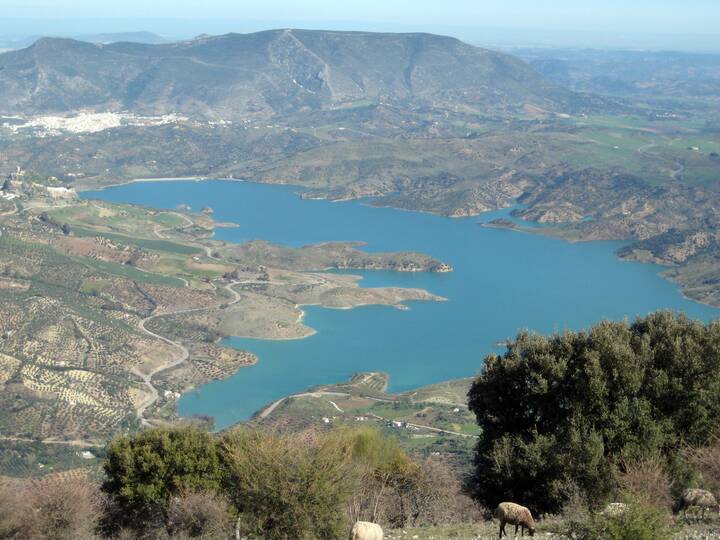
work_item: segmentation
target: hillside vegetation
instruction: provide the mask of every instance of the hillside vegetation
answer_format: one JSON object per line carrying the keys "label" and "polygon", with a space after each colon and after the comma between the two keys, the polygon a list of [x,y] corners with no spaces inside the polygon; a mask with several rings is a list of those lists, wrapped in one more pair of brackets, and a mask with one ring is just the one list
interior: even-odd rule
{"label": "hillside vegetation", "polygon": [[486,109],[519,109],[528,100],[541,107],[568,107],[574,94],[548,82],[525,63],[509,55],[473,47],[454,38],[425,34],[394,34],[293,30],[289,29],[201,38],[172,44],[145,44],[124,42],[101,45],[66,39],[41,39],[28,48],[0,55],[0,112],[11,114],[60,112],[87,107],[104,110],[128,110],[148,114],[182,113],[193,117],[235,119],[248,116],[314,109],[366,100],[406,101],[420,105],[440,100]]}
{"label": "hillside vegetation", "polygon": [[[686,449],[711,444],[720,433],[720,321],[706,325],[662,311],[631,323],[602,322],[586,332],[573,332],[547,337],[522,332],[502,356],[492,355],[485,359],[484,370],[469,392],[469,407],[476,415],[481,431],[476,453],[472,489],[479,501],[491,507],[504,499],[522,500],[537,512],[558,512],[576,493],[592,507],[601,504],[622,485],[621,476],[653,464],[651,468],[667,478],[666,486],[675,496],[700,480],[688,461]],[[704,478],[711,488],[717,478]]]}
{"label": "hillside vegetation", "polygon": [[[32,494],[32,484],[9,480],[0,487],[0,535],[4,538],[88,538],[92,536],[132,538],[230,538],[235,531],[253,538],[282,539],[328,539],[345,538],[352,522],[363,518],[401,527],[451,521],[466,521],[477,513],[441,460],[412,460],[393,441],[368,428],[354,430],[340,429],[315,439],[294,440],[256,431],[234,430],[215,437],[191,427],[171,430],[151,429],[133,437],[120,438],[108,446],[102,485],[76,478],[46,480],[43,496]],[[22,513],[37,512],[38,519],[28,521]],[[68,491],[74,489],[76,495],[66,499]]]}
{"label": "hillside vegetation", "polygon": [[[469,393],[469,405],[478,418],[480,432],[473,473],[466,477],[448,466],[447,458],[438,452],[407,454],[395,440],[370,427],[350,427],[341,421],[332,429],[285,436],[246,427],[212,435],[194,427],[151,429],[116,439],[106,448],[101,482],[73,475],[33,482],[5,479],[0,490],[0,535],[12,538],[68,537],[175,538],[231,538],[235,531],[249,538],[343,539],[356,519],[380,522],[388,531],[388,538],[406,537],[409,530],[419,538],[493,538],[498,526],[486,520],[499,500],[512,500],[530,507],[538,522],[538,531],[550,539],[597,539],[714,538],[720,531],[720,518],[713,509],[701,518],[695,509],[673,516],[684,488],[701,488],[720,496],[720,441],[718,437],[720,325],[705,325],[668,313],[658,313],[631,323],[604,322],[585,332],[549,336],[520,334],[503,357],[491,355]],[[621,503],[619,512],[603,510],[610,502]],[[378,379],[365,374],[357,384]],[[28,521],[21,518],[31,512],[38,518]]]}
{"label": "hillside vegetation", "polygon": [[67,39],[41,39],[28,48],[0,54],[0,172],[9,173],[21,165],[82,189],[108,185],[123,179],[191,176],[240,179],[301,185],[305,197],[339,200],[373,197],[373,204],[461,217],[520,204],[516,216],[545,224],[538,232],[573,240],[627,240],[635,242],[622,252],[622,257],[668,265],[667,277],[679,283],[687,297],[720,306],[720,219],[716,205],[720,167],[718,56],[672,53],[518,50],[521,59],[438,35],[292,30],[201,37],[178,43],[90,43]]}
{"label": "hillside vegetation", "polygon": [[450,271],[451,267],[420,253],[366,253],[353,242],[291,248],[256,242],[243,247],[210,239],[216,224],[210,212],[166,211],[78,199],[74,191],[62,188],[57,180],[22,171],[3,184],[0,225],[0,474],[19,476],[45,475],[95,460],[106,441],[148,425],[163,425],[178,418],[175,404],[181,393],[204,382],[225,378],[258,360],[254,355],[217,343],[225,335],[250,335],[260,338],[299,338],[315,331],[302,323],[300,303],[345,308],[369,304],[401,305],[406,300],[443,300],[421,289],[360,288],[357,276],[327,273],[325,268],[370,268],[401,271]]}

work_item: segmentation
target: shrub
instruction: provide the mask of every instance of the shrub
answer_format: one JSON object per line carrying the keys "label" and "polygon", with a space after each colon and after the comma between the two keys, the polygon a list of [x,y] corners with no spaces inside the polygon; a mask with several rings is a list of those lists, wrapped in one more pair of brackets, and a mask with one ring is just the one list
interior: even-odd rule
{"label": "shrub", "polygon": [[168,510],[168,519],[172,535],[187,538],[202,538],[207,539],[228,538],[231,530],[231,518],[228,503],[218,495],[212,492],[198,491],[185,493],[172,497]]}
{"label": "shrub", "polygon": [[618,478],[620,489],[635,499],[644,503],[669,512],[673,505],[672,489],[672,483],[662,463],[655,460],[647,460],[622,465],[623,471]]}
{"label": "shrub", "polygon": [[690,448],[686,449],[685,454],[688,461],[700,474],[702,478],[702,484],[708,489],[716,494],[720,493],[720,439],[714,438],[710,444],[704,447]]}
{"label": "shrub", "polygon": [[132,437],[121,438],[110,444],[105,465],[107,478],[102,488],[110,495],[106,511],[104,532],[130,534],[140,537],[221,537],[235,524],[243,533],[262,538],[328,539],[346,535],[350,522],[360,519],[396,526],[433,524],[456,521],[463,516],[477,516],[477,507],[462,493],[460,484],[446,465],[438,460],[412,461],[395,440],[384,436],[377,429],[364,427],[359,429],[340,429],[308,441],[292,440],[265,432],[234,430],[218,438],[194,429],[149,430]]}
{"label": "shrub", "polygon": [[109,445],[104,466],[106,477],[102,489],[112,497],[112,501],[117,505],[116,524],[137,528],[156,526],[167,521],[167,512],[171,498],[184,492],[200,490],[218,491],[221,481],[220,459],[216,443],[212,436],[193,427],[173,429],[152,429],[144,431],[133,437],[123,437],[115,440]]}
{"label": "shrub", "polygon": [[20,492],[24,492],[27,490],[21,489],[18,482],[5,481],[0,486],[0,538],[12,538],[18,536],[23,527],[23,518],[27,513],[29,505],[24,502]]}
{"label": "shrub", "polygon": [[348,525],[344,512],[347,501],[355,485],[346,449],[338,445],[322,442],[311,445],[299,445],[290,440],[264,433],[236,430],[226,435],[222,442],[222,454],[227,472],[226,489],[229,498],[240,514],[240,521],[247,532],[268,540],[292,538],[300,540],[313,538],[331,539],[346,535]]}
{"label": "shrub", "polygon": [[369,427],[351,429],[341,429],[329,434],[325,444],[339,446],[348,455],[351,462],[355,486],[350,497],[347,511],[351,522],[361,520],[377,522],[392,528],[401,528],[407,526],[421,526],[452,522],[466,516],[478,517],[477,505],[463,494],[460,483],[446,464],[436,459],[414,461],[401,449],[396,440],[386,437],[377,429]]}
{"label": "shrub", "polygon": [[670,521],[667,513],[653,505],[626,497],[627,511],[618,515],[609,516],[601,514],[594,514],[584,519],[575,521],[571,520],[566,533],[568,537],[578,540],[652,540],[672,537],[672,530]]}
{"label": "shrub", "polygon": [[381,502],[380,520],[395,528],[410,526],[416,527],[457,522],[465,518],[480,518],[476,504],[463,494],[460,483],[454,474],[444,462],[436,459],[426,459],[409,468],[404,476],[396,480]]}
{"label": "shrub", "polygon": [[657,456],[670,463],[684,444],[705,445],[713,433],[720,413],[720,356],[717,352],[720,341],[720,321],[706,325],[666,312],[660,312],[633,322],[602,322],[587,332],[569,332],[548,337],[521,332],[503,356],[491,355],[486,358],[483,373],[475,381],[469,393],[469,405],[482,429],[475,456],[475,472],[471,484],[472,492],[479,501],[491,508],[502,500],[517,500],[538,513],[557,512],[567,499],[568,485],[576,482],[591,505],[602,501],[615,487],[615,467],[623,461],[641,461]]}
{"label": "shrub", "polygon": [[669,456],[667,468],[671,479],[671,491],[673,499],[676,501],[680,498],[682,493],[686,488],[699,486],[700,476],[697,470],[688,460],[685,452],[678,452]]}
{"label": "shrub", "polygon": [[369,427],[354,429],[339,429],[328,436],[325,443],[346,455],[352,465],[352,479],[354,487],[346,509],[351,522],[362,520],[376,522],[383,521],[387,522],[404,520],[386,504],[389,497],[397,496],[398,489],[409,484],[416,471],[416,466],[394,440],[383,436],[377,429]]}
{"label": "shrub", "polygon": [[7,482],[0,487],[0,538],[11,538],[61,540],[69,538],[87,539],[92,537],[99,521],[101,509],[101,498],[99,490],[91,483],[82,479],[64,479],[43,482],[28,480],[22,480]]}

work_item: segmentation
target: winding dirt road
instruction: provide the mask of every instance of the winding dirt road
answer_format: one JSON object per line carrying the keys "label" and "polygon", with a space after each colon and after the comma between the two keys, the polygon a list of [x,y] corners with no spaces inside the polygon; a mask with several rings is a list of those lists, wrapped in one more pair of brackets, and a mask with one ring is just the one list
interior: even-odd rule
{"label": "winding dirt road", "polygon": [[[419,429],[423,429],[444,434],[450,434],[466,438],[480,438],[476,435],[458,432],[440,428],[406,422],[404,422],[407,426]],[[369,415],[379,420],[388,421],[388,419],[379,416],[374,414]]]}
{"label": "winding dirt road", "polygon": [[[657,159],[665,163],[671,163],[676,168],[671,171],[669,175],[671,179],[675,181],[678,180],[678,176],[685,171],[685,165],[678,159],[670,159],[665,156],[647,151],[658,146],[655,140],[652,140],[651,143],[643,145],[636,150],[636,152],[645,157],[652,159]],[[678,139],[675,139],[669,143],[671,144]]]}
{"label": "winding dirt road", "polygon": [[63,445],[69,446],[102,448],[107,445],[104,443],[94,442],[77,439],[73,440],[65,440],[49,438],[43,439],[37,439],[9,436],[0,436],[0,440],[6,441],[17,442],[37,443]]}
{"label": "winding dirt road", "polygon": [[[176,359],[169,363],[158,367],[147,373],[144,373],[135,368],[130,371],[141,378],[143,382],[150,392],[150,397],[136,408],[136,413],[138,418],[143,426],[148,426],[150,425],[145,416],[145,411],[158,400],[159,396],[158,390],[152,383],[152,378],[159,373],[172,368],[186,361],[190,355],[189,351],[182,343],[175,341],[153,332],[147,329],[145,325],[148,321],[161,316],[170,316],[182,314],[201,312],[213,309],[217,309],[217,306],[210,306],[206,307],[185,309],[160,313],[151,315],[143,319],[138,323],[138,327],[142,332],[151,337],[162,341],[176,348],[180,353]],[[233,281],[222,287],[233,296],[233,299],[227,303],[228,306],[238,303],[243,297],[232,288],[236,285],[246,283],[243,281]]]}
{"label": "winding dirt road", "polygon": [[[329,392],[320,391],[316,392],[307,392],[296,394],[282,398],[272,403],[256,415],[256,418],[263,419],[270,415],[277,407],[285,401],[291,398],[306,397],[348,397],[353,395],[349,393],[339,392]],[[470,434],[418,424],[406,422],[406,425],[418,429],[422,429],[444,434],[448,434],[466,438],[478,438],[477,435]],[[393,400],[364,396],[368,399],[384,402],[392,402]],[[389,419],[370,413],[369,415],[378,420],[389,422]],[[344,412],[334,401],[327,400],[333,407],[340,412]]]}
{"label": "winding dirt road", "polygon": [[[325,396],[346,397],[352,395],[348,393],[336,392],[305,392],[284,397],[274,402],[257,414],[257,418],[263,419],[270,415],[280,404],[289,399],[301,397],[321,397]],[[336,404],[335,406],[338,410],[342,412]]]}

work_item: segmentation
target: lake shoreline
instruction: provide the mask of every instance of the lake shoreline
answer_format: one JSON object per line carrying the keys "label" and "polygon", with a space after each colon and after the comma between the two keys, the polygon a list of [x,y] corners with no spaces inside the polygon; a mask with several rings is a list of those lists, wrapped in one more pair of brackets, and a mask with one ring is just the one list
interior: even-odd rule
{"label": "lake shoreline", "polygon": [[[522,328],[545,333],[586,328],[600,320],[630,318],[664,308],[688,312],[689,316],[706,320],[719,316],[717,310],[683,299],[675,285],[657,274],[657,266],[618,260],[615,243],[601,242],[570,243],[541,234],[513,234],[506,230],[477,226],[476,218],[450,219],[438,215],[371,206],[357,200],[340,205],[298,198],[291,185],[221,180],[185,183],[177,190],[170,181],[137,183],[96,193],[97,198],[152,207],[173,207],[182,203],[213,207],[217,220],[242,222],[241,228],[217,230],[219,240],[242,244],[250,238],[261,238],[278,245],[297,246],[323,243],[344,238],[361,238],[371,252],[422,252],[452,265],[456,270],[445,274],[350,270],[353,275],[363,277],[361,288],[391,287],[422,289],[449,301],[413,303],[412,310],[387,309],[373,304],[359,309],[314,309],[306,324],[316,331],[312,339],[231,339],[224,343],[259,356],[260,362],[248,369],[241,368],[232,377],[204,385],[179,399],[178,412],[184,416],[204,414],[216,417],[218,429],[247,420],[266,404],[316,385],[340,382],[357,371],[387,371],[390,375],[394,391],[404,391],[476,373],[485,355],[498,349],[497,342],[512,338]],[[502,219],[509,209],[485,215]]]}

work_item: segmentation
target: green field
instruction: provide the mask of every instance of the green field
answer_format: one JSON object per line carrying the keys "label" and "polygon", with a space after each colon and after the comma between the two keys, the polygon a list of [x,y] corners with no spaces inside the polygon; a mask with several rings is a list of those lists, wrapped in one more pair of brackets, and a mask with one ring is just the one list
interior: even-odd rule
{"label": "green field", "polygon": [[202,253],[202,250],[196,247],[180,244],[165,240],[157,240],[137,237],[133,237],[121,234],[99,231],[76,225],[71,227],[71,231],[74,235],[82,237],[102,237],[117,241],[127,245],[134,245],[141,248],[158,251],[190,255]]}
{"label": "green field", "polygon": [[180,279],[170,276],[152,273],[141,270],[128,265],[94,259],[82,258],[76,258],[77,262],[96,271],[145,283],[164,285],[175,287],[184,287],[185,283]]}

